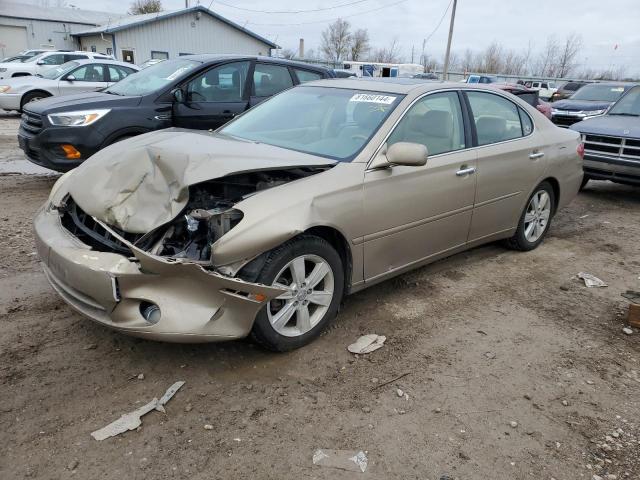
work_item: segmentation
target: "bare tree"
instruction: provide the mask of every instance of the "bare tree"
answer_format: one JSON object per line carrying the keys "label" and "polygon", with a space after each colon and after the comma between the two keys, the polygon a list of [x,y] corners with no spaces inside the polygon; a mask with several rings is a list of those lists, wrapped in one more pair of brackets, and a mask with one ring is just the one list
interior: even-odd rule
{"label": "bare tree", "polygon": [[161,0],[134,0],[131,4],[129,12],[130,15],[135,15],[153,13],[161,12],[163,9],[161,2]]}
{"label": "bare tree", "polygon": [[552,36],[548,38],[543,50],[539,56],[538,61],[534,70],[534,74],[541,76],[548,76],[552,77],[555,76],[557,65],[557,60],[559,53],[559,46],[556,38]]}
{"label": "bare tree", "polygon": [[337,63],[342,59],[346,58],[351,42],[350,24],[347,20],[338,19],[328,26],[327,29],[322,32],[321,49],[325,57]]}
{"label": "bare tree", "polygon": [[502,69],[503,64],[502,62],[503,50],[501,46],[494,41],[484,50],[481,68],[482,73],[499,73]]}
{"label": "bare tree", "polygon": [[288,48],[287,49],[283,49],[281,53],[282,58],[289,59],[293,59],[297,56],[297,52],[295,50]]}
{"label": "bare tree", "polygon": [[559,77],[564,77],[570,73],[576,66],[576,58],[578,55],[582,46],[582,40],[580,36],[573,32],[571,35],[567,36],[558,56],[556,74]]}
{"label": "bare tree", "polygon": [[461,68],[464,72],[468,72],[476,70],[475,56],[474,52],[470,49],[466,49],[463,54],[460,63]]}
{"label": "bare tree", "polygon": [[370,48],[368,31],[365,29],[358,29],[353,33],[350,48],[350,56],[352,61],[357,61],[364,55],[368,52]]}
{"label": "bare tree", "polygon": [[400,47],[396,37],[391,42],[388,47],[383,48],[375,50],[372,56],[373,61],[381,63],[395,63],[399,61],[400,57]]}

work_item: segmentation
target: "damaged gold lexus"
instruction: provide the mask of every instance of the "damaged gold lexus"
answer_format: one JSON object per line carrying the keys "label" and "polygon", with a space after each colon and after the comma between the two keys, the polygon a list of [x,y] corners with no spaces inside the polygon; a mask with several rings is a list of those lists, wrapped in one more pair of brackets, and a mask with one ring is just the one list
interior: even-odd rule
{"label": "damaged gold lexus", "polygon": [[313,82],[288,90],[258,105],[215,132],[169,129],[145,134],[107,147],[59,179],[34,221],[39,256],[50,284],[68,304],[94,321],[124,333],[152,339],[181,342],[221,341],[251,336],[260,344],[278,352],[300,347],[317,337],[334,317],[344,296],[419,266],[487,242],[502,240],[515,250],[530,250],[541,244],[555,213],[577,194],[582,178],[582,146],[577,132],[556,127],[537,110],[512,95],[484,87],[406,79],[380,80],[346,79]]}

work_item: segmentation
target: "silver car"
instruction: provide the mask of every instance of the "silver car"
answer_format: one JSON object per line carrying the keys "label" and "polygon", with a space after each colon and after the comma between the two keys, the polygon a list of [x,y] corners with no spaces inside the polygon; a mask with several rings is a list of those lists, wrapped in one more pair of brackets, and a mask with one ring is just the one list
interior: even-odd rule
{"label": "silver car", "polygon": [[0,108],[6,110],[21,110],[25,104],[47,97],[99,90],[115,83],[129,75],[140,70],[138,66],[123,62],[107,60],[74,60],[58,66],[54,66],[35,76],[28,76],[16,77],[0,81]]}

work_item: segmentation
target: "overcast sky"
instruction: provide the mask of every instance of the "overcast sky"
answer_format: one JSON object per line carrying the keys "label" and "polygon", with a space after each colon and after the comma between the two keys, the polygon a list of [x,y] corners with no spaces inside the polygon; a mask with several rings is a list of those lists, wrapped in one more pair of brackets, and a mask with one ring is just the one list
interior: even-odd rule
{"label": "overcast sky", "polygon": [[[561,41],[568,33],[575,32],[582,36],[583,46],[578,59],[580,64],[598,70],[626,65],[626,75],[640,75],[640,0],[538,0],[534,1],[512,0],[458,0],[452,50],[460,52],[467,48],[480,50],[495,40],[506,47],[525,50],[530,42],[534,51],[542,49],[548,37],[554,35]],[[297,49],[298,38],[304,38],[307,48],[318,48],[322,30],[332,21],[339,17],[347,19],[354,28],[368,28],[373,47],[384,47],[396,36],[402,49],[403,56],[410,61],[412,45],[418,60],[423,40],[433,32],[451,0],[305,0],[222,0],[237,7],[268,11],[321,9],[351,3],[350,5],[317,12],[272,14],[250,12],[223,5],[215,0],[210,4],[212,10],[276,42],[283,47]],[[124,12],[129,8],[130,1],[117,0],[67,0],[80,8]],[[449,23],[449,15],[427,42],[426,53],[441,59],[444,54]],[[168,10],[185,7],[185,0],[162,0],[163,7]],[[209,0],[201,0],[201,4],[209,6]],[[192,6],[199,2],[190,0]]]}

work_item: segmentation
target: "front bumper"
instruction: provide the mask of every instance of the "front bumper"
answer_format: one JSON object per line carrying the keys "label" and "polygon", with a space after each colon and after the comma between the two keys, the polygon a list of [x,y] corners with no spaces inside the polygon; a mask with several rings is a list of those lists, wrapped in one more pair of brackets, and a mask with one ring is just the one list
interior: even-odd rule
{"label": "front bumper", "polygon": [[20,110],[21,107],[20,102],[21,104],[22,94],[2,93],[4,94],[0,94],[0,109],[7,110]]}
{"label": "front bumper", "polygon": [[622,157],[597,153],[585,152],[584,163],[584,173],[590,178],[600,180],[609,180],[618,183],[633,185],[640,185],[640,161]]}
{"label": "front bumper", "polygon": [[[209,342],[243,338],[250,332],[256,315],[265,303],[283,293],[281,289],[242,281],[205,270],[196,264],[171,261],[142,252],[129,244],[135,256],[128,258],[120,254],[95,251],[71,235],[62,225],[57,210],[42,208],[35,217],[34,226],[38,254],[43,265],[45,274],[52,286],[68,304],[81,313],[100,324],[127,334],[150,339],[184,343]],[[143,302],[159,305],[161,315],[160,320],[152,325],[142,317],[141,306]]]}

